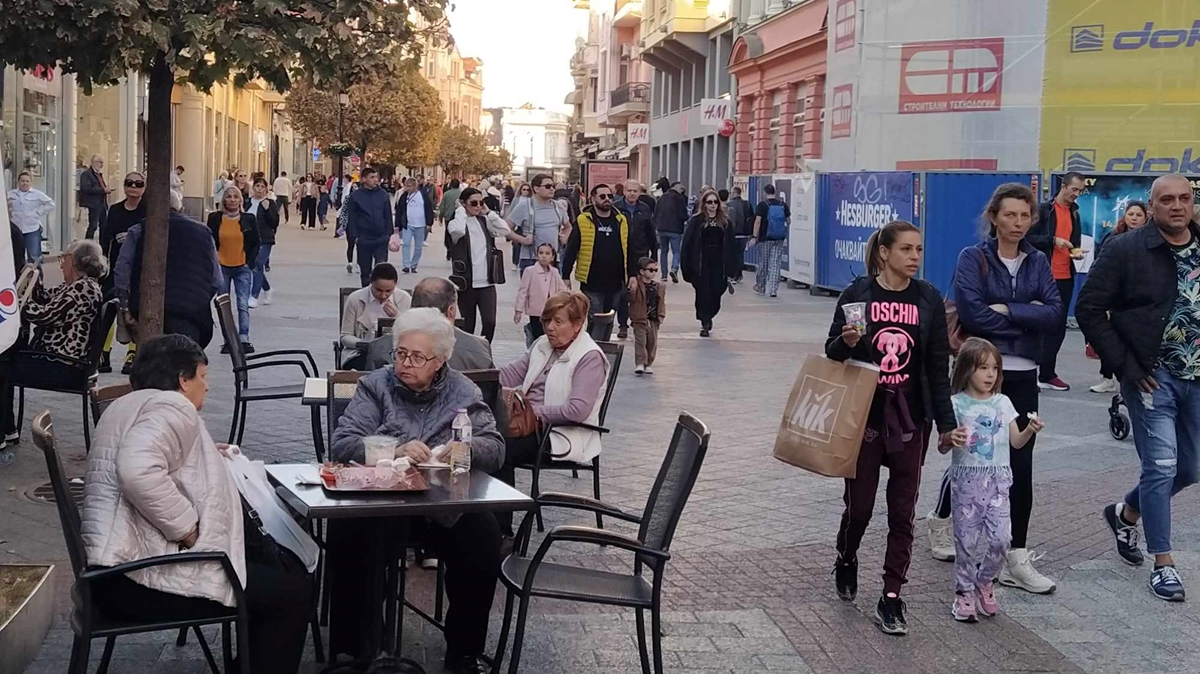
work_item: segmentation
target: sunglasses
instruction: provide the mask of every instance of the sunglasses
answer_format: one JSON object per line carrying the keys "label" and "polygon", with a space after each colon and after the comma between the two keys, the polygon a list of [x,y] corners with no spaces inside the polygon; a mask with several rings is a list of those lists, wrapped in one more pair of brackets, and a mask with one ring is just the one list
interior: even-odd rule
{"label": "sunglasses", "polygon": [[124,180],[124,187],[135,188],[145,188],[145,182],[141,180]]}
{"label": "sunglasses", "polygon": [[470,201],[466,202],[467,206],[476,207],[478,207],[482,205],[482,200],[468,200]]}
{"label": "sunglasses", "polygon": [[704,201],[705,206],[706,205],[715,205],[719,203],[719,201],[710,199]]}
{"label": "sunglasses", "polygon": [[611,194],[597,194],[596,197],[599,200],[605,201],[613,199]]}
{"label": "sunglasses", "polygon": [[644,269],[641,271],[652,273],[656,273],[661,269],[657,266],[652,266]]}
{"label": "sunglasses", "polygon": [[539,185],[536,187],[541,188],[549,189],[553,188],[553,183],[544,183],[546,184]]}

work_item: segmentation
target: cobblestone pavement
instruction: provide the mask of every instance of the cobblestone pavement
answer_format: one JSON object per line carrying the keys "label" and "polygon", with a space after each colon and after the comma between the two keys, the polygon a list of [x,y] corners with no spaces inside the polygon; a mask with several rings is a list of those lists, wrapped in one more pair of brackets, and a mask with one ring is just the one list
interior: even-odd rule
{"label": "cobblestone pavement", "polygon": [[[1081,336],[1073,332],[1064,347],[1063,374],[1077,390],[1043,397],[1043,416],[1050,426],[1038,442],[1037,483],[1031,542],[1045,557],[1039,566],[1058,581],[1058,593],[1043,598],[1001,589],[1001,617],[968,627],[949,618],[952,566],[929,559],[922,522],[906,593],[912,632],[907,638],[886,638],[868,620],[881,585],[883,517],[873,524],[863,545],[860,600],[850,604],[836,599],[830,574],[841,489],[840,482],[810,475],[772,460],[770,452],[784,399],[805,355],[820,350],[834,302],[799,290],[784,291],[776,301],[757,297],[745,283],[726,302],[711,339],[699,339],[688,286],[671,286],[656,375],[639,379],[625,366],[610,410],[603,469],[604,499],[638,512],[643,506],[680,409],[705,419],[714,432],[710,452],[676,535],[666,578],[665,666],[668,671],[693,673],[792,672],[1113,672],[1200,672],[1200,611],[1195,603],[1171,605],[1153,599],[1144,588],[1148,571],[1120,564],[1098,511],[1128,488],[1137,471],[1132,441],[1116,442],[1106,432],[1108,398],[1085,392],[1096,379],[1094,363],[1084,360]],[[336,332],[336,289],[358,278],[345,272],[344,242],[293,227],[281,233],[274,257],[275,304],[253,310],[252,339],[260,349],[309,347],[323,368],[332,366],[331,339]],[[632,612],[544,601],[534,603],[523,671],[551,674],[639,671]],[[0,562],[53,561],[59,565],[58,604],[61,614],[69,606],[66,560],[55,509],[25,496],[46,479],[44,463],[26,439],[14,463],[0,468]],[[308,415],[298,404],[269,403],[253,407],[244,448],[266,462],[312,460]],[[186,672],[205,671],[195,643],[176,649],[169,634],[121,638],[111,671]],[[78,405],[61,397],[31,393],[27,412],[52,409],[68,471],[78,476],[84,469]],[[1176,557],[1186,580],[1200,564],[1200,514],[1194,489],[1176,499]],[[230,366],[214,341],[206,417],[216,438],[227,434],[231,404]],[[441,639],[432,628],[408,619],[405,652],[440,672]],[[516,283],[502,287],[496,361],[508,362],[524,348],[510,312]],[[69,655],[70,633],[60,617],[29,673],[63,672]],[[577,546],[561,550],[554,558],[604,568],[629,569],[629,556]],[[926,467],[919,517],[929,511],[946,458],[933,453]],[[421,274],[445,273],[444,254],[433,235]],[[588,482],[557,475],[546,479],[546,488],[587,493]],[[410,576],[411,594],[429,604],[431,574],[416,571]],[[576,519],[554,515],[551,525]],[[417,279],[405,275],[401,285],[411,287]]]}

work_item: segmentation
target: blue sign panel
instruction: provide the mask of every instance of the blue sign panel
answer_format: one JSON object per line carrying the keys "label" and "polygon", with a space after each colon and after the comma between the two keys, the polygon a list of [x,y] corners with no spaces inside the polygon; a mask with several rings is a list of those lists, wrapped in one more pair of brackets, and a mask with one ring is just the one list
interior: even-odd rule
{"label": "blue sign panel", "polygon": [[321,157],[321,149],[314,147],[312,150],[312,160],[315,162],[320,161]]}
{"label": "blue sign panel", "polygon": [[911,171],[885,172],[826,173],[819,176],[817,232],[817,286],[826,290],[841,291],[855,278],[865,274],[866,243],[872,233],[894,220],[904,220],[918,224],[915,219],[915,177]]}

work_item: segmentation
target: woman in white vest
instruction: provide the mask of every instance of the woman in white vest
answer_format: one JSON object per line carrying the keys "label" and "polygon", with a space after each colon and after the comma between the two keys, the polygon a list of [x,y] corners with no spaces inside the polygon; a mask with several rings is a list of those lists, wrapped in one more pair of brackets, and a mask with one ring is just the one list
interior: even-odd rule
{"label": "woman in white vest", "polygon": [[[609,368],[605,354],[584,330],[589,307],[588,297],[578,292],[562,292],[547,299],[541,318],[545,335],[536,341],[525,356],[499,370],[502,386],[522,390],[542,426],[553,425],[548,450],[552,459],[588,463],[601,452],[600,433],[585,428],[565,426],[572,424],[597,425]],[[507,438],[505,465],[495,476],[511,485],[515,483],[515,465],[534,461],[540,448],[537,433],[523,438]],[[502,533],[512,537],[512,515],[500,517]]]}

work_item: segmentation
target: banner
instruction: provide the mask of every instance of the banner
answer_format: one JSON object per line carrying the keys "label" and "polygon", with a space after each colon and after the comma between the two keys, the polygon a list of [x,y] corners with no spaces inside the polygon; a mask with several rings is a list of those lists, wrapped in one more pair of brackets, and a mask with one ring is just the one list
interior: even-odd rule
{"label": "banner", "polygon": [[583,171],[585,191],[589,191],[594,184],[605,184],[611,187],[624,182],[629,178],[629,162],[623,161],[590,160],[585,162]]}
{"label": "banner", "polygon": [[915,174],[902,172],[821,173],[819,180],[817,235],[817,286],[830,290],[841,291],[855,278],[865,274],[866,243],[871,234],[893,220],[905,220],[917,224],[915,216]]}
{"label": "banner", "polygon": [[789,231],[787,263],[784,276],[796,283],[811,286],[815,283],[815,255],[817,174],[814,170],[819,161],[806,161],[805,172],[783,176],[776,176],[776,187],[779,188],[786,178],[790,188],[787,199],[791,212]]}

